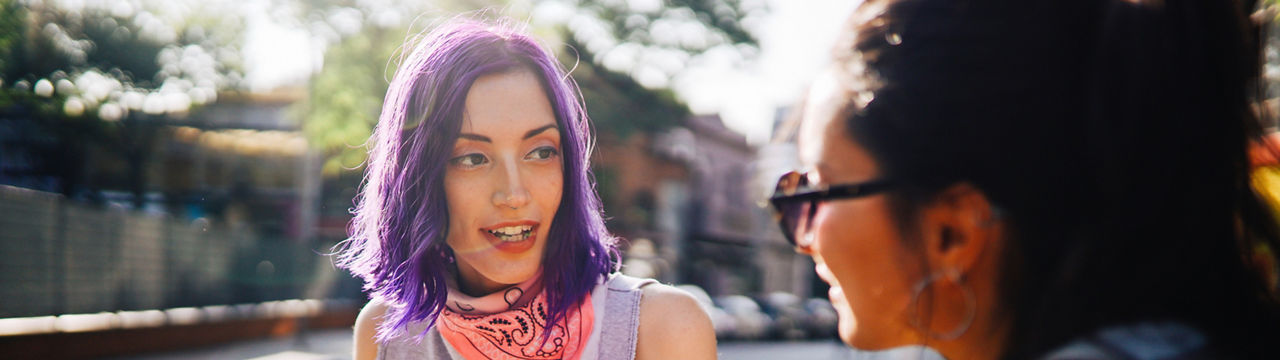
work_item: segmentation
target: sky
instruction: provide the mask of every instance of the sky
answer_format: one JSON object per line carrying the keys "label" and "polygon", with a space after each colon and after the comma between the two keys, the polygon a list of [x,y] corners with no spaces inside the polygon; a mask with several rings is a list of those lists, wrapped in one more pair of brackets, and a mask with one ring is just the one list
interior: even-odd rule
{"label": "sky", "polygon": [[313,40],[311,35],[303,30],[276,22],[269,15],[267,0],[249,0],[244,3],[246,25],[245,34],[245,42],[242,49],[245,65],[245,81],[252,92],[267,92],[279,86],[301,83],[321,67],[323,55],[323,45]]}
{"label": "sky", "polygon": [[699,69],[675,84],[674,88],[696,114],[719,113],[727,126],[743,134],[754,144],[768,142],[778,107],[790,106],[795,103],[811,81],[828,62],[829,53],[840,26],[858,2],[846,0],[812,0],[808,1],[770,0],[769,4],[771,12],[762,25],[760,40],[761,54],[747,69],[735,69],[726,67]]}
{"label": "sky", "polygon": [[[810,81],[828,62],[829,50],[842,23],[858,2],[846,0],[767,0],[770,11],[759,25],[760,54],[755,58],[736,65],[734,59],[710,57],[671,80],[668,84],[695,114],[719,114],[729,128],[745,135],[749,142],[760,144],[768,142],[778,109],[795,103]],[[243,8],[247,19],[246,42],[243,49],[248,85],[251,91],[268,91],[281,85],[300,84],[322,65],[324,43],[302,30],[276,22],[270,17],[269,0],[247,0]]]}

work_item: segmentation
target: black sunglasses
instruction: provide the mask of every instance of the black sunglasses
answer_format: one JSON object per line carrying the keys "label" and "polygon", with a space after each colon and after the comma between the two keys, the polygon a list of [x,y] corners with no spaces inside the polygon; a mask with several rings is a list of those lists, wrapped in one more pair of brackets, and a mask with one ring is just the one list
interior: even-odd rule
{"label": "black sunglasses", "polygon": [[891,188],[893,184],[889,180],[879,179],[858,183],[837,185],[819,189],[811,188],[806,173],[792,171],[780,177],[777,183],[774,194],[769,200],[774,210],[774,215],[784,235],[793,246],[806,247],[810,245],[807,239],[802,243],[798,239],[804,239],[817,208],[817,204],[822,201],[863,197],[882,192]]}

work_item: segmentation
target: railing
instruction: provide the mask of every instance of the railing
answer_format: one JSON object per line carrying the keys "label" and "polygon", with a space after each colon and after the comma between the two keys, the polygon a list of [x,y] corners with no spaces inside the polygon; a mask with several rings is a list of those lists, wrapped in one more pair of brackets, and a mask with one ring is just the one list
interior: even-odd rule
{"label": "railing", "polygon": [[329,248],[325,245],[259,237],[248,230],[237,230],[211,224],[207,220],[180,221],[161,215],[139,213],[116,207],[96,207],[70,202],[57,195],[0,185],[0,300],[0,318],[157,309],[243,303],[299,298],[360,298],[358,284],[352,285],[348,276],[331,267],[328,258],[319,254]]}

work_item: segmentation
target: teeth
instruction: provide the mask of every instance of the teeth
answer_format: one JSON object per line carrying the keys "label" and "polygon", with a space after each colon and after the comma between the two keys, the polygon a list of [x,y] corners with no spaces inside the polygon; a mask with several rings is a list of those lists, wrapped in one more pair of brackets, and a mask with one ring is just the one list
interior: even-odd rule
{"label": "teeth", "polygon": [[489,230],[488,231],[503,241],[512,242],[526,240],[531,234],[533,227],[532,225],[522,225],[520,226],[510,226]]}
{"label": "teeth", "polygon": [[526,232],[532,229],[532,225],[524,225],[520,226],[512,226],[504,227],[492,230],[490,231],[496,234],[515,235]]}

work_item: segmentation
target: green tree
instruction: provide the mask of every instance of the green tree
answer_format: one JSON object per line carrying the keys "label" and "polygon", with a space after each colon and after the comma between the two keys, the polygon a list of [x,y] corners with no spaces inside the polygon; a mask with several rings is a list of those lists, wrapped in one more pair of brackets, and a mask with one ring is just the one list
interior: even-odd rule
{"label": "green tree", "polygon": [[[572,75],[579,85],[590,116],[595,127],[599,133],[606,133],[624,139],[637,132],[657,132],[673,125],[679,120],[689,115],[689,110],[675,95],[670,89],[650,89],[643,86],[630,76],[606,68],[596,63],[593,53],[581,52],[579,65],[573,70]],[[584,47],[571,37],[566,43],[566,50],[563,57],[568,57],[572,50]]]}
{"label": "green tree", "polygon": [[318,148],[324,156],[323,174],[330,176],[339,175],[343,170],[362,168],[366,152],[364,145],[370,135],[377,118],[393,69],[389,67],[386,59],[390,59],[402,40],[394,30],[383,28],[371,28],[348,37],[333,45],[326,51],[324,59],[325,69],[312,77],[310,96],[295,106],[295,115],[304,118],[303,129],[313,148]]}
{"label": "green tree", "polygon": [[[187,2],[175,7],[161,2],[108,2],[84,4],[42,1],[0,0],[0,126],[24,134],[23,139],[8,139],[4,144],[8,164],[23,164],[5,168],[0,180],[8,183],[52,182],[54,189],[72,197],[105,186],[121,186],[136,193],[138,203],[145,188],[142,165],[153,147],[160,120],[185,116],[192,108],[214,101],[219,90],[237,88],[241,77],[238,45],[242,23],[237,11],[214,10],[210,4]],[[128,164],[128,179],[115,185],[94,183],[83,173],[92,157],[115,156]]]}
{"label": "green tree", "polygon": [[[572,68],[598,132],[626,136],[635,131],[657,131],[688,115],[688,108],[668,88],[647,86],[637,80],[638,69],[606,67],[598,55],[626,46],[675,55],[680,65],[668,67],[681,68],[698,55],[716,48],[725,48],[750,56],[758,44],[745,25],[765,11],[758,3],[745,4],[738,0],[689,0],[658,2],[656,7],[629,6],[627,2],[600,0],[559,1],[450,1],[434,3],[433,12],[411,4],[377,4],[347,0],[282,0],[311,31],[333,41],[326,53],[323,68],[313,76],[310,98],[297,106],[295,114],[303,119],[304,129],[312,146],[322,150],[325,158],[324,172],[328,177],[359,170],[363,165],[366,150],[363,145],[375,123],[395,63],[393,58],[406,35],[421,31],[423,26],[446,16],[471,10],[505,8],[505,14],[517,18],[539,15],[545,8],[559,6],[569,11],[561,19],[549,22],[534,19],[534,32],[543,37],[558,37],[566,46],[559,51],[562,61]],[[351,22],[345,14],[356,14],[361,30],[345,34],[341,30]],[[389,11],[398,15],[399,22],[379,21]],[[668,79],[676,70],[660,74]],[[690,34],[676,34],[689,29],[697,30]]]}
{"label": "green tree", "polygon": [[[397,56],[402,45],[411,33],[410,26],[432,22],[431,13],[462,12],[482,7],[503,5],[493,1],[440,1],[429,3],[381,3],[346,0],[280,0],[275,3],[287,22],[302,27],[327,44],[322,69],[311,77],[309,96],[292,108],[293,115],[302,120],[303,130],[311,146],[321,152],[323,159],[322,173],[331,179],[362,168],[366,157],[365,144],[376,122],[389,81],[394,74]],[[354,176],[346,182],[358,182],[358,176]]]}

